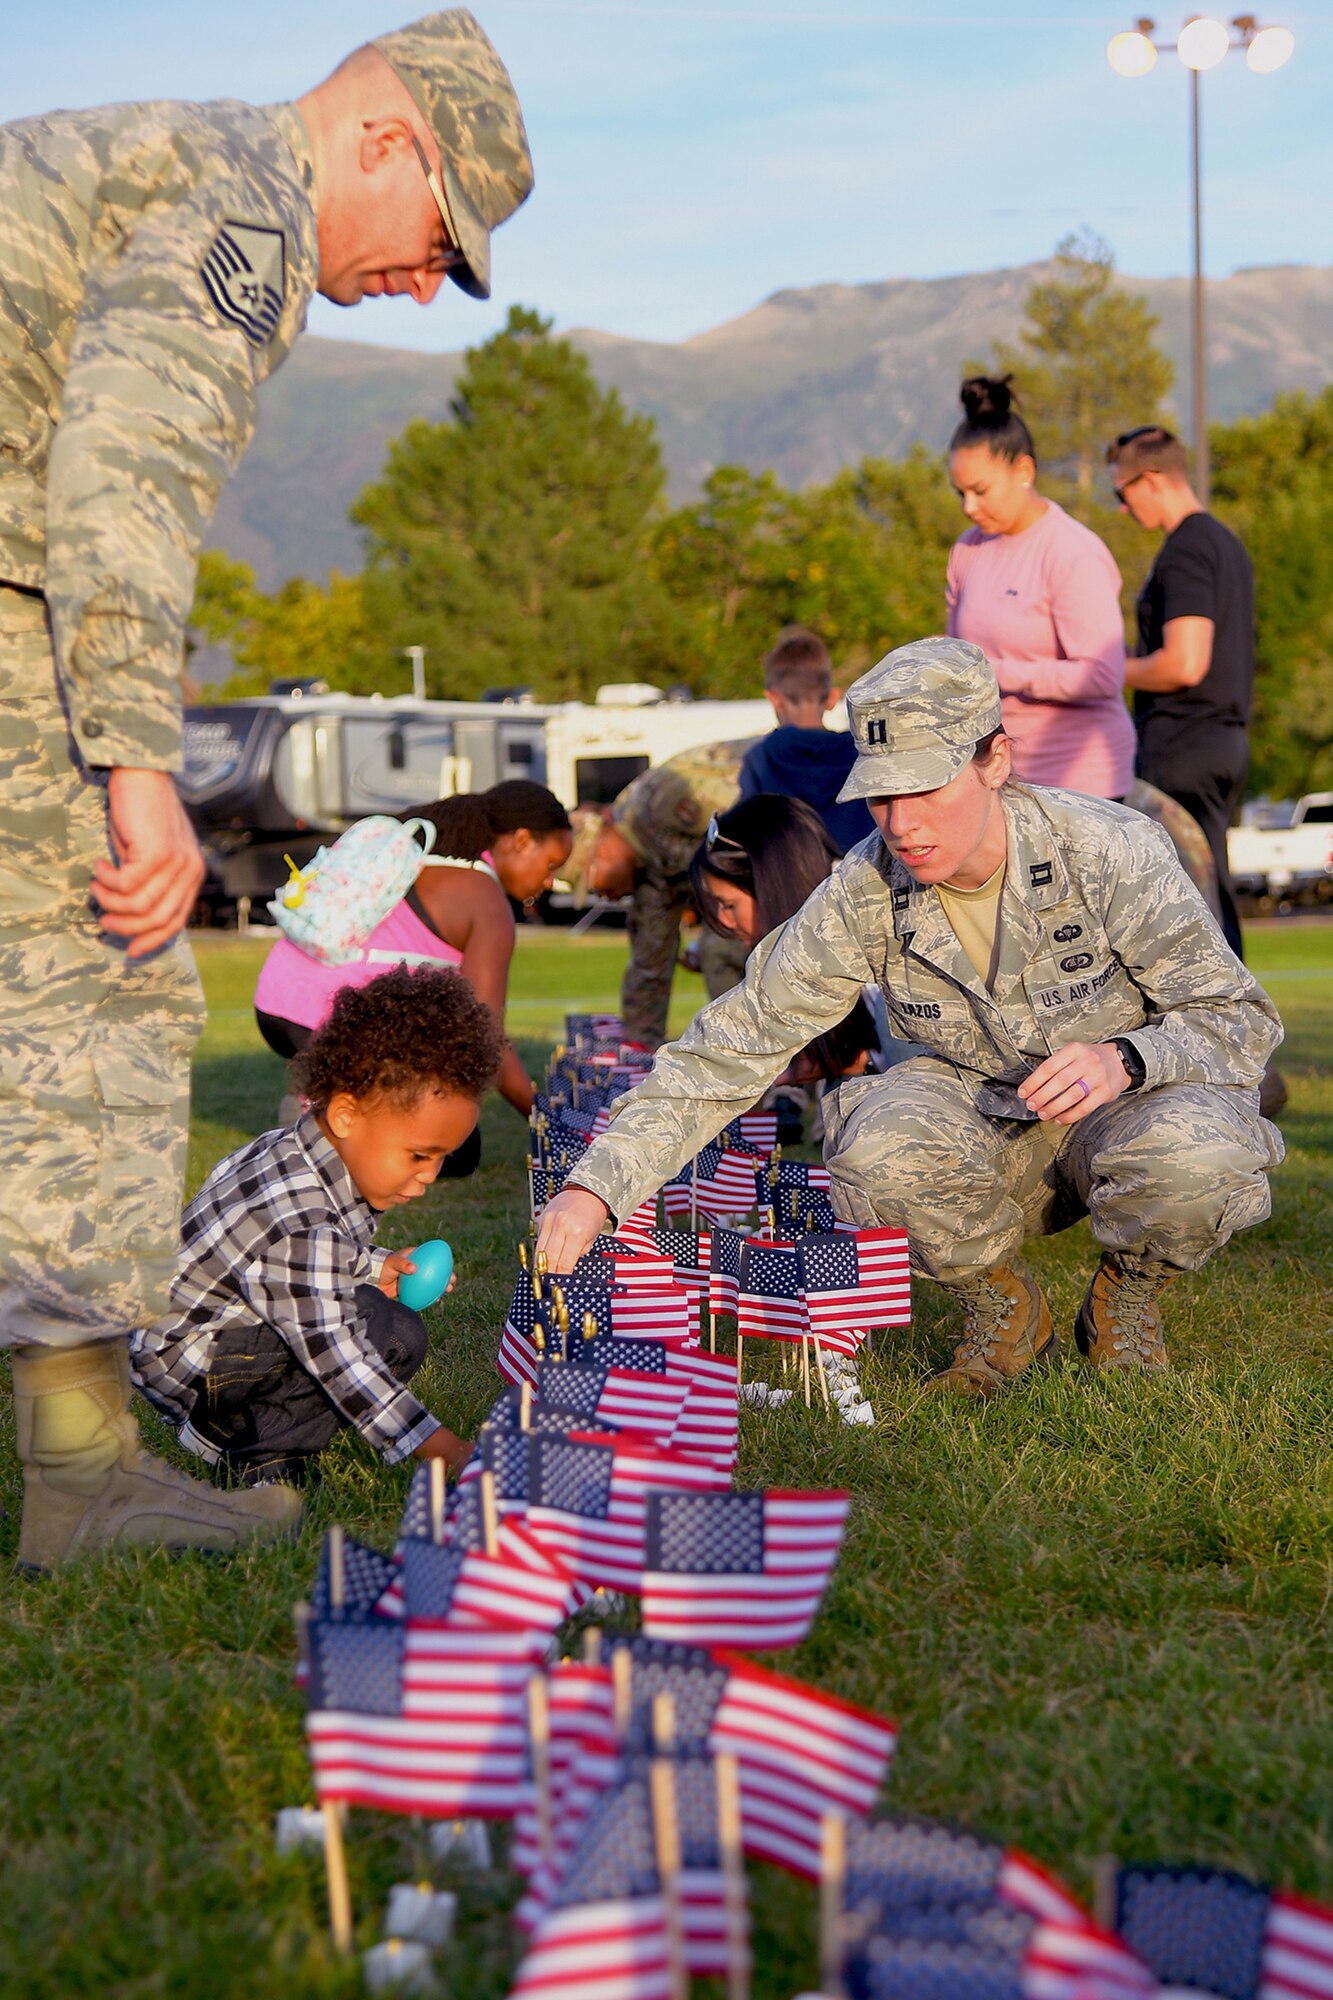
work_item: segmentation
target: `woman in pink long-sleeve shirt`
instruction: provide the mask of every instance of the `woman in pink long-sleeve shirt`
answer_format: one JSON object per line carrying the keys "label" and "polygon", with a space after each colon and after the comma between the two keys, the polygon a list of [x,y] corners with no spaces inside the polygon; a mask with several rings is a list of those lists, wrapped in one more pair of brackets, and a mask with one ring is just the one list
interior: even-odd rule
{"label": "woman in pink long-sleeve shirt", "polygon": [[1011,740],[1014,775],[1024,781],[1120,799],[1134,780],[1135,732],[1124,698],[1125,652],[1118,568],[1102,539],[1035,490],[1036,466],[1030,433],[1012,404],[1009,380],[973,377],[962,386],[965,415],[950,443],[949,475],[972,525],[950,551],[946,585],[947,631],[982,647],[1000,682],[1004,727]]}

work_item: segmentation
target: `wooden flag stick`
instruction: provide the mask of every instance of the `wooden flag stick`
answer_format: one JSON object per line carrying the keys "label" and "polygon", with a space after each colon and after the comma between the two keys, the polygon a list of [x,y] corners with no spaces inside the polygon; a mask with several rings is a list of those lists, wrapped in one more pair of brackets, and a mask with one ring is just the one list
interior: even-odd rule
{"label": "wooden flag stick", "polygon": [[532,1391],[532,1384],[525,1380],[521,1383],[520,1396],[520,1429],[525,1433],[531,1431]]}
{"label": "wooden flag stick", "polygon": [[596,1625],[590,1625],[584,1628],[582,1637],[584,1665],[595,1666],[600,1665],[601,1641],[601,1628]]}
{"label": "wooden flag stick", "polygon": [[335,1947],[340,1954],[349,1954],[352,1948],[352,1913],[343,1830],[338,1803],[326,1800],[322,1805],[322,1812],[330,1924],[331,1933]]}
{"label": "wooden flag stick", "polygon": [[736,1346],[737,1379],[738,1391],[743,1381],[744,1335],[740,1332],[738,1323]]}
{"label": "wooden flag stick", "polygon": [[311,1620],[311,1606],[304,1600],[296,1603],[293,1607],[293,1619],[298,1650],[298,1658],[302,1667],[308,1675],[310,1665],[310,1651],[309,1628]]}
{"label": "wooden flag stick", "polygon": [[346,1597],[345,1584],[345,1540],[343,1527],[335,1525],[329,1528],[327,1546],[328,1558],[329,1596],[331,1610],[336,1614],[341,1614],[345,1606]]}
{"label": "wooden flag stick", "polygon": [[535,1220],[536,1211],[535,1206],[534,1176],[535,1172],[535,1162],[530,1152],[527,1162],[529,1189],[529,1202],[530,1218]]}
{"label": "wooden flag stick", "polygon": [[743,1865],[742,1827],[737,1759],[733,1753],[721,1752],[715,1759],[720,1851],[723,1880],[727,1939],[727,2000],[749,2000],[751,1964],[748,1933],[746,1880]]}
{"label": "wooden flag stick", "polygon": [[553,1850],[549,1711],[547,1685],[543,1674],[536,1672],[528,1682],[528,1708],[538,1825],[539,1850],[543,1860],[549,1860]]}
{"label": "wooden flag stick", "polygon": [[487,1470],[481,1474],[481,1494],[483,1518],[484,1549],[487,1556],[494,1557],[497,1553],[497,1511],[494,1472]]}
{"label": "wooden flag stick", "polygon": [[821,1344],[818,1335],[814,1335],[813,1340],[818,1379],[824,1405],[826,1410],[830,1407],[831,1401]]}
{"label": "wooden flag stick", "polygon": [[832,2000],[842,2000],[845,1990],[843,1979],[844,1956],[843,1933],[843,1914],[846,1862],[845,1821],[839,1813],[831,1812],[822,1815],[820,1871],[820,1949],[821,1991]]}
{"label": "wooden flag stick", "polygon": [[653,1700],[653,1738],[656,1755],[652,1758],[649,1771],[655,1852],[663,1901],[671,2000],[689,2000],[689,1983],[682,1918],[680,1875],[681,1863],[674,1768],[670,1753],[674,1743],[674,1702],[669,1694],[659,1693]]}
{"label": "wooden flag stick", "polygon": [[443,1541],[444,1507],[445,1495],[445,1462],[440,1459],[430,1459],[429,1464],[429,1505],[431,1541],[438,1547]]}
{"label": "wooden flag stick", "polygon": [[805,1405],[808,1410],[811,1406],[811,1395],[809,1353],[809,1336],[804,1331],[801,1336],[800,1353],[800,1373]]}
{"label": "wooden flag stick", "polygon": [[691,1231],[697,1231],[698,1221],[697,1198],[698,1168],[698,1156],[696,1152],[691,1169],[691,1190],[690,1227]]}
{"label": "wooden flag stick", "polygon": [[632,1656],[626,1646],[618,1645],[613,1649],[611,1662],[613,1693],[613,1720],[617,1740],[623,1742],[627,1734],[631,1717],[633,1666]]}
{"label": "wooden flag stick", "polygon": [[710,1307],[708,1315],[709,1352],[716,1354],[716,1316]]}

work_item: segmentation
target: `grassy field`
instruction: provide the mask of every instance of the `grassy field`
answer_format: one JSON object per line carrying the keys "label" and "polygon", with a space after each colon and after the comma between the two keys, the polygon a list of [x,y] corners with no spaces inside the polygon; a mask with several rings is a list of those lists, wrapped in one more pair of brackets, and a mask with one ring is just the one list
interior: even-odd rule
{"label": "grassy field", "polygon": [[[1251,956],[1287,1019],[1287,1162],[1275,1177],[1275,1214],[1170,1294],[1171,1375],[1150,1383],[1104,1381],[1064,1364],[996,1406],[957,1405],[922,1394],[923,1379],[947,1351],[956,1312],[921,1286],[911,1332],[882,1346],[863,1371],[879,1425],[852,1431],[800,1410],[746,1415],[743,1475],[748,1482],[850,1486],[857,1495],[846,1548],[821,1620],[791,1670],[900,1719],[902,1747],[888,1796],[898,1807],[964,1820],[1029,1851],[1085,1892],[1099,1854],[1223,1863],[1333,1900],[1333,1247],[1329,1225],[1333,1126],[1333,926],[1255,928]],[[111,1561],[33,1584],[10,1576],[20,1498],[6,1396],[0,1454],[3,1773],[0,1782],[0,1993],[38,2000],[95,1993],[146,1999],[355,1994],[360,1980],[329,1951],[319,1859],[274,1856],[272,1813],[309,1796],[289,1608],[310,1586],[320,1530],[332,1519],[387,1547],[406,1482],[351,1439],[339,1442],[298,1544],[231,1562]],[[386,1241],[446,1235],[458,1251],[460,1287],[432,1316],[436,1343],[423,1395],[460,1430],[476,1424],[496,1391],[492,1359],[524,1214],[521,1123],[496,1100],[484,1112],[486,1163],[471,1183],[447,1185],[385,1225]],[[191,1188],[221,1154],[273,1121],[283,1074],[254,1031],[249,1002],[262,945],[207,937],[200,955],[213,1013],[197,1064]],[[524,933],[516,966],[510,1025],[537,1067],[569,1008],[614,1003],[624,937]],[[781,2000],[814,1979],[811,1902],[785,1878],[756,1869],[757,2000]],[[470,1879],[448,1989],[471,2000],[502,1996],[513,1960],[508,1877]],[[378,1940],[388,1885],[423,1866],[420,1828],[358,1811],[348,1841],[360,1945]],[[1061,1323],[1069,1324],[1094,1254],[1086,1225],[1033,1251]],[[686,1018],[702,989],[682,976],[676,1018]]]}

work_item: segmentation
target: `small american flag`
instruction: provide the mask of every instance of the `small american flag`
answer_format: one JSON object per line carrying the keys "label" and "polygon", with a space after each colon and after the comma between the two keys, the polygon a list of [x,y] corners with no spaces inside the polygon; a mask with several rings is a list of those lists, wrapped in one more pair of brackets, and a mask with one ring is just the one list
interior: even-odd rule
{"label": "small american flag", "polygon": [[694,1161],[686,1165],[661,1191],[667,1218],[687,1216],[694,1210],[712,1216],[749,1213],[755,1206],[755,1172],[762,1163],[758,1155],[725,1147],[714,1141],[707,1144]]}
{"label": "small american flag", "polygon": [[607,1012],[571,1012],[566,1014],[565,1039],[567,1045],[582,1048],[604,1040],[617,1046],[624,1033],[624,1022],[620,1015]]}
{"label": "small american flag", "polygon": [[745,1238],[741,1233],[724,1227],[716,1227],[709,1234],[709,1265],[708,1308],[711,1313],[737,1314],[740,1284],[740,1257]]}
{"label": "small american flag", "polygon": [[870,1328],[907,1323],[910,1319],[910,1280],[907,1233],[893,1228],[870,1228],[848,1233],[806,1236],[799,1240],[796,1251],[800,1286],[804,1293],[810,1329],[823,1345],[848,1354],[856,1351]]}
{"label": "small american flag", "polygon": [[477,1547],[441,1546],[415,1538],[404,1544],[402,1590],[406,1618],[413,1621],[442,1621],[456,1628],[496,1626],[554,1633],[574,1608],[576,1596],[572,1578],[560,1563],[515,1520],[502,1520],[498,1526],[494,1556]]}
{"label": "small american flag", "polygon": [[896,1912],[930,1906],[988,1904],[995,1899],[1028,1917],[1081,1927],[1088,1923],[1086,1913],[1056,1879],[1017,1850],[1006,1850],[971,1831],[908,1815],[890,1815],[847,1827],[846,1906],[861,1930],[893,1927]]}
{"label": "small american flag", "polygon": [[537,1351],[533,1341],[533,1333],[536,1322],[536,1304],[529,1275],[521,1271],[517,1280],[502,1331],[496,1366],[500,1375],[510,1383],[535,1382],[537,1373]]}
{"label": "small american flag", "polygon": [[819,1878],[823,1815],[832,1812],[859,1819],[873,1807],[897,1744],[895,1724],[788,1677],[771,1673],[725,1651],[714,1656],[729,1673],[707,1740],[711,1753],[731,1752],[738,1760],[745,1851],[813,1879]]}
{"label": "small american flag", "polygon": [[851,1496],[844,1492],[757,1492],[649,1494],[646,1510],[647,1556],[642,1585],[643,1632],[650,1636],[703,1645],[737,1645],[753,1649],[793,1646],[805,1637],[818,1610],[840,1545]]}
{"label": "small american flag", "polygon": [[[669,1256],[604,1236],[593,1249],[582,1256],[569,1275],[605,1285],[621,1285],[640,1290],[669,1289],[675,1282],[674,1264]],[[564,1279],[556,1279],[555,1283],[564,1284]]]}
{"label": "small american flag", "polygon": [[607,1441],[572,1433],[568,1438],[540,1437],[529,1439],[531,1497],[526,1521],[532,1533],[575,1575],[591,1585],[637,1592],[642,1585],[645,1555],[645,1508],[650,1496],[664,1489],[691,1489],[715,1494],[728,1480],[718,1468],[623,1437]]}
{"label": "small american flag", "polygon": [[531,1171],[531,1185],[533,1213],[539,1215],[552,1199],[561,1192],[572,1169],[572,1165],[561,1166],[544,1166],[533,1164]]}
{"label": "small american flag", "polygon": [[598,1367],[597,1343],[590,1343],[594,1354],[579,1365],[543,1369],[539,1392],[543,1407],[566,1417],[566,1429],[585,1427],[588,1420],[615,1430],[641,1434],[658,1444],[670,1444],[689,1397],[689,1383],[668,1373],[666,1348],[661,1342],[606,1342],[604,1346],[644,1351],[644,1365]]}
{"label": "small american flag", "polygon": [[512,2000],[620,2000],[672,2000],[674,1985],[668,1942],[666,1905],[660,1886],[651,1831],[638,1804],[620,1791],[612,1792],[581,1828],[579,1844],[557,1893],[557,1905],[543,1915],[509,1992]]}
{"label": "small american flag", "polygon": [[307,1735],[318,1798],[431,1817],[509,1817],[519,1804],[526,1768],[526,1689],[546,1643],[540,1634],[518,1631],[456,1631],[379,1621],[332,1621],[310,1626],[311,1667]]}
{"label": "small american flag", "polygon": [[1086,1921],[1078,1924],[1039,1921],[1031,1935],[1021,1966],[1021,1990],[1024,2000],[1150,2000],[1157,1991],[1157,1982],[1148,1966],[1118,1937]]}
{"label": "small american flag", "polygon": [[837,1226],[837,1219],[829,1196],[820,1190],[791,1186],[779,1186],[769,1192],[767,1203],[779,1232],[797,1235],[813,1232],[830,1232]]}
{"label": "small american flag", "polygon": [[585,1316],[590,1312],[597,1324],[597,1337],[659,1339],[669,1345],[691,1345],[697,1341],[693,1303],[688,1293],[673,1285],[663,1285],[649,1292],[622,1285],[608,1286],[592,1278],[570,1274],[547,1280],[555,1299],[563,1299],[570,1318],[571,1346],[578,1344],[573,1336],[581,1335]]}
{"label": "small american flag", "polygon": [[1116,1922],[1119,1933],[1152,1968],[1161,1984],[1198,1987],[1235,2000],[1318,2000],[1333,1993],[1333,1910],[1288,1894],[1275,1892],[1227,1870],[1138,1865],[1121,1868],[1116,1881]]}
{"label": "small american flag", "polygon": [[310,1600],[311,1617],[316,1620],[337,1617],[362,1617],[376,1614],[394,1616],[395,1612],[384,1605],[384,1595],[396,1578],[396,1565],[392,1559],[348,1536],[344,1536],[342,1548],[342,1603],[336,1612],[332,1603],[329,1544],[327,1536],[321,1550],[319,1565]]}
{"label": "small american flag", "polygon": [[799,1340],[810,1330],[806,1306],[800,1287],[799,1266],[794,1243],[752,1238],[746,1239],[741,1249],[737,1312],[737,1331],[740,1336],[784,1340]]}
{"label": "small american flag", "polygon": [[[619,1754],[614,1723],[614,1695],[610,1667],[571,1660],[553,1664],[546,1675],[549,1742],[549,1780],[552,1828],[558,1839],[564,1832],[571,1778],[583,1750],[599,1750],[608,1763],[607,1783],[614,1776]],[[531,1879],[542,1865],[540,1834],[535,1785],[530,1783],[516,1815],[509,1857],[512,1866],[525,1877]]]}
{"label": "small american flag", "polygon": [[687,1395],[670,1442],[687,1455],[704,1458],[728,1471],[734,1466],[739,1446],[738,1403],[738,1373],[734,1357],[672,1348],[667,1355],[667,1373],[672,1380],[685,1384]]}
{"label": "small american flag", "polygon": [[709,1233],[666,1227],[631,1219],[630,1223],[618,1227],[613,1244],[623,1244],[641,1254],[665,1257],[670,1263],[673,1282],[699,1297],[707,1290],[709,1267]]}
{"label": "small american flag", "polygon": [[777,1114],[773,1111],[751,1111],[730,1121],[718,1136],[722,1143],[737,1150],[770,1153],[777,1142]]}

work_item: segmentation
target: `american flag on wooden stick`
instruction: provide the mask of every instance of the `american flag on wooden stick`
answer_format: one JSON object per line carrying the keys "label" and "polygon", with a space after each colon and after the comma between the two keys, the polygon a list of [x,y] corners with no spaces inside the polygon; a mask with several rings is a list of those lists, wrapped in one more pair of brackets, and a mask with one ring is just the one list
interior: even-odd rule
{"label": "american flag on wooden stick", "polygon": [[405,1616],[414,1622],[441,1621],[455,1627],[500,1626],[553,1634],[583,1598],[563,1565],[513,1518],[499,1521],[493,1555],[481,1547],[441,1546],[416,1538],[403,1545],[402,1592]]}
{"label": "american flag on wooden stick", "polygon": [[716,1466],[650,1447],[623,1434],[609,1441],[572,1433],[568,1438],[540,1437],[529,1439],[530,1464],[528,1525],[532,1533],[576,1576],[591,1585],[637,1592],[642,1584],[646,1551],[645,1506],[650,1496],[666,1489],[688,1489],[714,1496],[728,1484],[728,1474]]}
{"label": "american flag on wooden stick", "polygon": [[518,1805],[526,1769],[526,1689],[547,1642],[539,1633],[493,1629],[457,1631],[380,1620],[359,1622],[333,1620],[310,1625],[311,1667],[306,1727],[317,1798],[430,1817],[509,1817]]}
{"label": "american flag on wooden stick", "polygon": [[823,1816],[830,1812],[860,1819],[874,1806],[897,1744],[895,1724],[791,1678],[773,1673],[728,1652],[714,1656],[727,1670],[727,1680],[707,1738],[711,1753],[731,1752],[739,1768],[743,1837],[746,1851],[813,1879],[819,1879]]}
{"label": "american flag on wooden stick", "polygon": [[741,1247],[736,1320],[740,1337],[799,1341],[810,1330],[805,1301],[800,1287],[799,1266],[794,1243],[748,1237]]}
{"label": "american flag on wooden stick", "polygon": [[646,1501],[647,1557],[642,1580],[642,1622],[645,1635],[700,1645],[733,1645],[755,1650],[795,1645],[806,1636],[817,1612],[840,1547],[851,1496],[844,1492],[757,1491],[724,1493],[652,1492]]}
{"label": "american flag on wooden stick", "polygon": [[799,1283],[805,1299],[810,1329],[823,1346],[843,1352],[855,1352],[871,1328],[909,1323],[911,1310],[908,1242],[906,1231],[878,1227],[799,1238],[796,1247]]}

